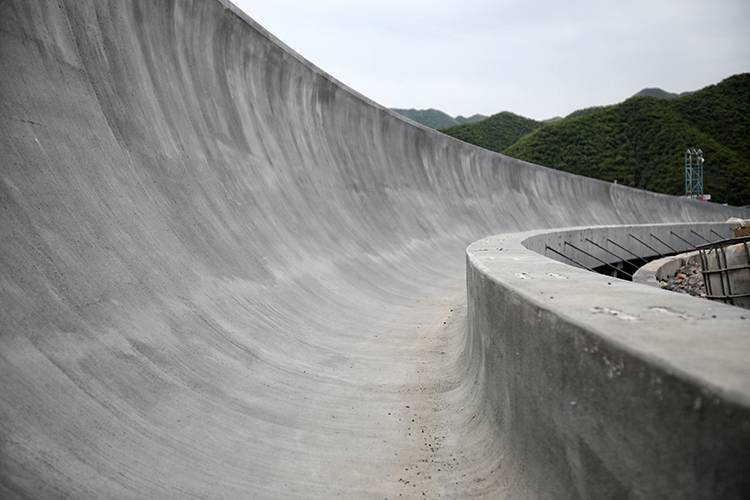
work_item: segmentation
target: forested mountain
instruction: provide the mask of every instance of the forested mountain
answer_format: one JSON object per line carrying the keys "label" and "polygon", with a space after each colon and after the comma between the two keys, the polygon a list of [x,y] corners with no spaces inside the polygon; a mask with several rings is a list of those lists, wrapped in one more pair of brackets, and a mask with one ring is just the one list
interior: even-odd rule
{"label": "forested mountain", "polygon": [[468,142],[518,158],[554,168],[631,186],[674,195],[683,194],[683,172],[684,152],[689,146],[701,147],[705,157],[705,190],[712,195],[713,201],[739,205],[750,205],[750,74],[739,74],[695,92],[666,96],[658,92],[650,92],[657,95],[637,95],[619,104],[583,109],[554,122],[539,122],[510,113],[504,112],[472,125],[448,128],[444,132]]}
{"label": "forested mountain", "polygon": [[461,125],[441,130],[445,133],[470,143],[495,151],[502,151],[513,144],[526,134],[539,127],[543,123],[505,111],[474,124]]}
{"label": "forested mountain", "polygon": [[465,117],[461,116],[453,117],[442,111],[434,109],[419,110],[417,109],[406,109],[392,108],[392,110],[412,120],[432,128],[441,129],[463,124],[476,123],[488,117],[478,114],[473,115],[469,117]]}

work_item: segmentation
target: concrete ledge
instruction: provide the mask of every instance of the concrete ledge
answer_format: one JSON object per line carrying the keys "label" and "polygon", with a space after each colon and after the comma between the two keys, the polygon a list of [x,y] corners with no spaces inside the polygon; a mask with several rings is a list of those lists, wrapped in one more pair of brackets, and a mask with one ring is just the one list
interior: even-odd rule
{"label": "concrete ledge", "polygon": [[509,449],[525,472],[538,498],[746,498],[750,485],[746,472],[750,459],[750,365],[746,362],[750,349],[750,323],[744,310],[594,274],[553,260],[527,248],[575,234],[617,233],[617,226],[497,235],[474,243],[467,248],[468,353],[483,364],[483,389],[500,434],[507,436]]}

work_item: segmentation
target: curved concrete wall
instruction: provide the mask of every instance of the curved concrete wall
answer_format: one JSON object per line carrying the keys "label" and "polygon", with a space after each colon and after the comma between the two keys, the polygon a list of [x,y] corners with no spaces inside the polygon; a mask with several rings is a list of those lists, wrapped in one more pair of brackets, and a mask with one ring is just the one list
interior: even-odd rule
{"label": "curved concrete wall", "polygon": [[[750,460],[750,369],[748,363],[750,319],[744,310],[596,274],[552,260],[528,248],[586,235],[596,239],[649,230],[656,233],[665,227],[624,226],[506,234],[480,240],[467,248],[468,353],[483,360],[482,391],[501,435],[506,437],[510,453],[526,466],[525,472],[537,498],[746,498],[750,484],[746,471]],[[669,226],[680,231],[697,228],[693,225]]]}
{"label": "curved concrete wall", "polygon": [[732,237],[731,224],[716,222],[714,223],[680,223],[632,225],[600,226],[554,230],[531,236],[522,242],[524,247],[566,264],[577,263],[589,269],[601,267],[607,263],[612,264],[626,260],[646,260],[668,254],[690,250],[707,242],[725,239]]}
{"label": "curved concrete wall", "polygon": [[214,0],[11,0],[0,3],[0,363],[0,497],[303,497],[314,498],[414,495],[468,497],[529,496],[546,482],[538,473],[528,485],[526,457],[510,454],[512,436],[500,430],[478,384],[498,366],[466,351],[463,248],[471,241],[496,232],[573,225],[725,220],[735,209],[652,194],[554,171],[481,150],[405,120],[353,92],[294,53],[227,2]]}

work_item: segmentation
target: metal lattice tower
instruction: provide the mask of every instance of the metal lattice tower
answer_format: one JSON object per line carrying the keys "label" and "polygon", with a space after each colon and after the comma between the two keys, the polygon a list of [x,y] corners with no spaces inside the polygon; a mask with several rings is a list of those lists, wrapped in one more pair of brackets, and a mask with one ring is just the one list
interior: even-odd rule
{"label": "metal lattice tower", "polygon": [[685,153],[685,196],[693,198],[702,198],[704,190],[704,160],[702,150],[698,148],[688,148]]}

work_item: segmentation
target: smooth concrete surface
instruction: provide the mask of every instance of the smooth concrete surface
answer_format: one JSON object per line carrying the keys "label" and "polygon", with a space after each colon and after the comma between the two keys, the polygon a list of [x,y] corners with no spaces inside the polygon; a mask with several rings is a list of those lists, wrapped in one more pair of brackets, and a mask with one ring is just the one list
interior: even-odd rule
{"label": "smooth concrete surface", "polygon": [[[468,342],[471,355],[482,359],[484,397],[508,454],[525,465],[526,483],[536,498],[570,498],[645,499],[660,498],[743,499],[750,493],[750,364],[750,316],[742,309],[634,283],[583,270],[548,258],[528,248],[528,240],[557,239],[554,232],[536,231],[493,236],[472,244],[467,250]],[[597,227],[559,231],[559,233],[596,232]]]}
{"label": "smooth concrete surface", "polygon": [[[561,416],[540,400],[531,419],[499,420],[498,392],[521,376],[476,349],[477,335],[467,326],[464,249],[470,242],[499,232],[586,225],[725,220],[731,216],[748,217],[748,211],[653,194],[550,170],[476,148],[399,117],[350,90],[300,57],[224,0],[8,0],[0,3],[0,484],[1,498],[545,498],[602,498],[586,482],[590,468],[611,466],[600,450],[568,456],[538,426],[540,418],[551,426]],[[630,391],[596,393],[607,410],[638,421],[639,386]],[[673,484],[677,477],[621,475],[624,491],[635,491],[646,479]],[[593,415],[576,423],[604,435],[610,431]],[[538,388],[547,371],[522,372]],[[563,366],[570,361],[545,349],[547,362]],[[568,482],[542,472],[571,470]],[[702,356],[679,343],[686,356]],[[617,321],[603,313],[598,321]],[[661,453],[645,445],[644,454]]]}

